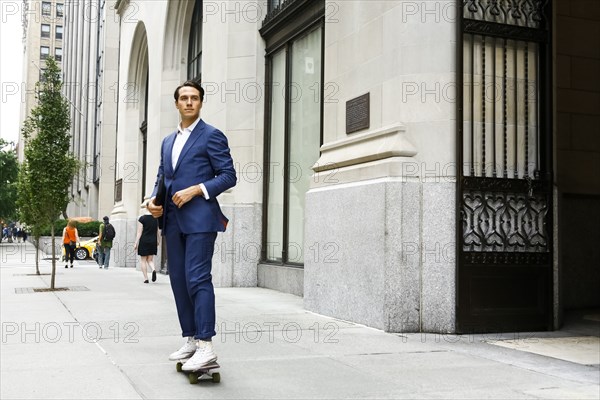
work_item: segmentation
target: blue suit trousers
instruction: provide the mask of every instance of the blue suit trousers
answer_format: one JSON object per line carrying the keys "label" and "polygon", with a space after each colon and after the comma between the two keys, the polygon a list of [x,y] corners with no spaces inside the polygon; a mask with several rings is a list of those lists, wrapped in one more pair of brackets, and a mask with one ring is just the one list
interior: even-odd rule
{"label": "blue suit trousers", "polygon": [[166,209],[165,234],[170,282],[174,296],[183,337],[192,336],[196,339],[209,340],[216,335],[215,329],[216,319],[214,290],[211,273],[213,256],[217,232],[209,232],[186,234],[181,232],[174,214],[178,211],[173,203],[169,198]]}

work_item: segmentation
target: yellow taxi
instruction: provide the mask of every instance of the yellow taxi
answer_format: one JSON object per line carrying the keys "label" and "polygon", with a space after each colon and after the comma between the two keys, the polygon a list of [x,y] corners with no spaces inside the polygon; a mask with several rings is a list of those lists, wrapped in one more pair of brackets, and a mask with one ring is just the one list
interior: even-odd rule
{"label": "yellow taxi", "polygon": [[[75,258],[78,260],[84,260],[88,258],[92,258],[96,247],[96,243],[99,237],[97,236],[93,238],[79,243],[75,250]],[[62,251],[63,260],[66,260],[65,254],[64,245]]]}

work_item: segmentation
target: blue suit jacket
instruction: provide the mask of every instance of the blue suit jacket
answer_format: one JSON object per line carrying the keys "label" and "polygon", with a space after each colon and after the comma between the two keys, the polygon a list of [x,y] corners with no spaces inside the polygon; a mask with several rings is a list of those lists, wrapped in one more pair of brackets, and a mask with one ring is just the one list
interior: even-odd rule
{"label": "blue suit jacket", "polygon": [[[185,188],[203,183],[211,199],[207,200],[202,196],[197,196],[169,216],[171,224],[174,216],[182,233],[187,234],[193,233],[225,231],[228,220],[223,214],[216,198],[222,192],[236,185],[236,174],[226,136],[218,129],[200,120],[190,135],[182,150],[175,168],[172,167],[172,152],[177,130],[164,139],[161,146],[161,158],[158,175],[163,174],[167,198],[162,219],[166,217],[166,207],[174,193]],[[157,179],[152,196],[156,195],[158,183]]]}

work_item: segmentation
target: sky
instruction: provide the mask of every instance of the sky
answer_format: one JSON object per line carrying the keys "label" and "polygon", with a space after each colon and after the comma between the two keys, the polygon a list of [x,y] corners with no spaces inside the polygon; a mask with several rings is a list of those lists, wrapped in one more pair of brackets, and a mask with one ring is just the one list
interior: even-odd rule
{"label": "sky", "polygon": [[7,141],[12,141],[17,143],[19,134],[19,125],[21,101],[20,89],[22,80],[22,63],[23,59],[22,46],[22,37],[21,14],[22,1],[16,1],[0,0],[0,89],[1,93],[0,106],[0,137]]}

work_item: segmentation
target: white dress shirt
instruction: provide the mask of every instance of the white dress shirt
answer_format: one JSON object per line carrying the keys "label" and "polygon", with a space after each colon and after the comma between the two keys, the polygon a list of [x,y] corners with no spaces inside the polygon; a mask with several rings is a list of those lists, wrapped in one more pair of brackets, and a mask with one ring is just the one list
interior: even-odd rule
{"label": "white dress shirt", "polygon": [[[175,139],[172,151],[172,166],[174,170],[185,144],[189,138],[192,132],[200,120],[199,116],[191,125],[186,128],[181,128],[181,122],[178,126],[178,132]],[[203,183],[198,183],[202,191],[204,197],[207,201],[210,197]]]}

